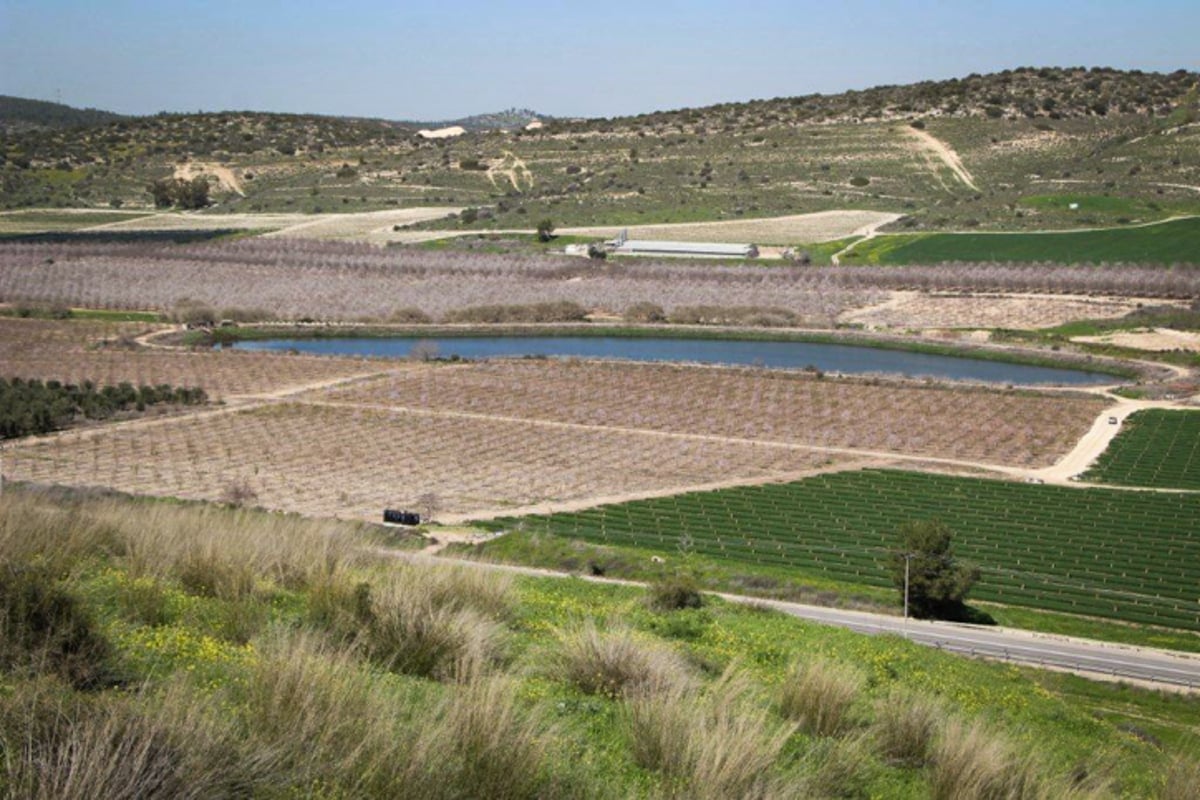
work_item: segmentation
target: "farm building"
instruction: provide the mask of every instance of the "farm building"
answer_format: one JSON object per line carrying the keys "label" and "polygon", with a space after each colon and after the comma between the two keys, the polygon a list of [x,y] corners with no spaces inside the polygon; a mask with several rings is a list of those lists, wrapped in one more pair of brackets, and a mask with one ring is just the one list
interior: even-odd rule
{"label": "farm building", "polygon": [[667,257],[715,258],[756,258],[759,254],[757,246],[752,244],[741,244],[628,239],[623,230],[619,237],[605,243],[610,252],[617,255],[639,255]]}

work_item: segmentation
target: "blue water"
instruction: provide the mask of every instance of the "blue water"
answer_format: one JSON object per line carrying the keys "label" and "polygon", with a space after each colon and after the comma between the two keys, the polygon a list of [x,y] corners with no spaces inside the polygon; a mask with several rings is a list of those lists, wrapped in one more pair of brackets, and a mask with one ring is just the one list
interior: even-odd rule
{"label": "blue water", "polygon": [[430,337],[306,339],[279,339],[239,342],[233,346],[238,349],[266,351],[293,350],[314,354],[408,358],[417,342],[433,344],[439,357],[458,356],[465,359],[532,356],[597,358],[757,366],[798,369],[813,367],[823,371],[851,374],[879,373],[915,377],[967,380],[1003,384],[1036,385],[1040,384],[1091,385],[1116,382],[1112,376],[1072,369],[1042,367],[850,345],[777,341],[748,341],[703,339],[545,336],[508,336],[500,337]]}

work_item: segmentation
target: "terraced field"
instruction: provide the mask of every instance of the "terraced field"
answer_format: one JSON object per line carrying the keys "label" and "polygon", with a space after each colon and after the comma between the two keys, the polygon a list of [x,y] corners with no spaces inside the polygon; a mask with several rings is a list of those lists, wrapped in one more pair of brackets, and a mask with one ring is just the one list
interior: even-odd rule
{"label": "terraced field", "polygon": [[604,506],[576,513],[496,520],[488,524],[500,530],[518,526],[591,541],[674,552],[686,533],[699,554],[733,562],[780,566],[846,583],[885,587],[891,585],[886,563],[899,526],[909,520],[939,518],[955,532],[958,555],[981,565],[983,577],[973,594],[975,598],[1057,611],[1200,631],[1196,589],[1200,582],[1200,496],[1139,493],[1101,489],[1084,490],[895,471],[867,470],[823,475],[791,483],[738,488]]}
{"label": "terraced field", "polygon": [[1125,426],[1092,468],[1082,478],[1091,482],[1151,487],[1200,490],[1200,412],[1151,409],[1132,414],[1125,422]]}

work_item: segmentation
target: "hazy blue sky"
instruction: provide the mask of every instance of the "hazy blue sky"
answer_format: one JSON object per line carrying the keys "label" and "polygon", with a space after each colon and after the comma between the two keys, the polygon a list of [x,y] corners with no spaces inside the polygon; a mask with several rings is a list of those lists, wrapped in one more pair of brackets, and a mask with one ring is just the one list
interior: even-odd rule
{"label": "hazy blue sky", "polygon": [[238,109],[305,112],[435,120],[518,106],[562,116],[604,116],[952,77],[1025,65],[1106,66],[1157,71],[1200,68],[1200,0],[1050,0],[878,2],[611,0],[607,2],[345,0],[339,3],[269,0],[0,0],[0,93],[132,113]]}

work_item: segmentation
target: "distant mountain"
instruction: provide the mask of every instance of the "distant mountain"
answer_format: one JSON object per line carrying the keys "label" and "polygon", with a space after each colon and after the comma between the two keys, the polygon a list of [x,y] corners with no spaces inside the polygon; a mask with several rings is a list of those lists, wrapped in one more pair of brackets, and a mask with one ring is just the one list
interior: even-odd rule
{"label": "distant mountain", "polygon": [[419,127],[432,128],[441,128],[455,126],[460,126],[470,132],[501,129],[508,130],[517,130],[523,128],[532,121],[547,121],[553,118],[529,109],[511,108],[503,111],[479,114],[459,119],[419,123]]}
{"label": "distant mountain", "polygon": [[0,95],[0,129],[14,131],[97,126],[124,119],[122,115],[92,108],[80,109],[59,103]]}

